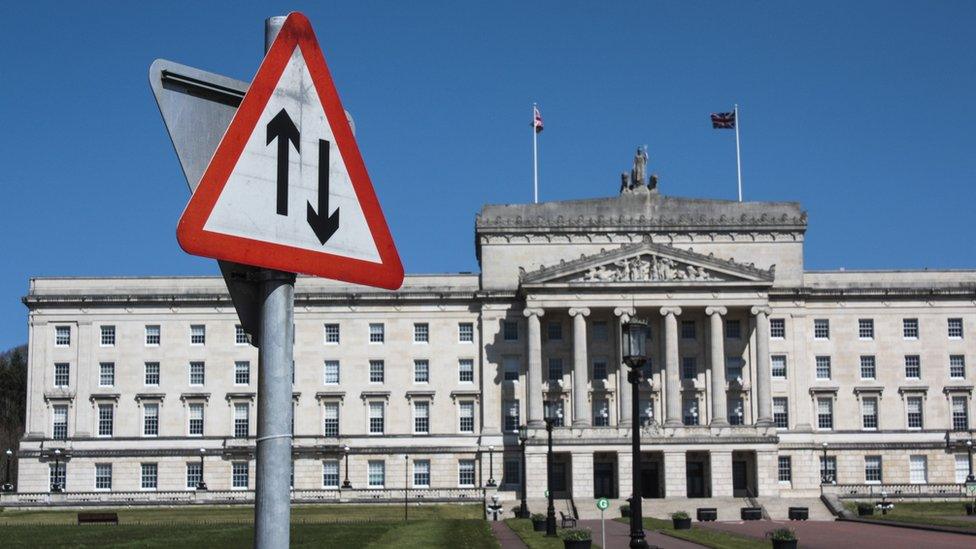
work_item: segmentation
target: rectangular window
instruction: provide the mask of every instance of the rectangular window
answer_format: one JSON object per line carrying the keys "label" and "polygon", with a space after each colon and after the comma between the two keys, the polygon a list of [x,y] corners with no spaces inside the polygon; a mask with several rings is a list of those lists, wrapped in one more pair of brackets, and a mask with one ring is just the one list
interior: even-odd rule
{"label": "rectangular window", "polygon": [[159,432],[159,403],[146,403],[143,407],[143,436],[158,436]]}
{"label": "rectangular window", "polygon": [[517,321],[503,321],[503,339],[506,341],[518,341],[518,325]]}
{"label": "rectangular window", "polygon": [[862,412],[862,428],[866,430],[876,430],[878,427],[878,401],[876,397],[864,397],[861,404]]}
{"label": "rectangular window", "polygon": [[326,344],[340,344],[340,325],[337,323],[328,323],[324,325],[325,341]]}
{"label": "rectangular window", "polygon": [[792,480],[791,456],[778,456],[778,481],[782,483],[790,483]]}
{"label": "rectangular window", "polygon": [[744,425],[744,403],[742,398],[729,396],[727,403],[727,421],[732,425]]}
{"label": "rectangular window", "polygon": [[53,490],[56,486],[62,491],[66,490],[66,467],[67,465],[64,461],[59,463],[49,463],[49,477],[50,485]]}
{"label": "rectangular window", "polygon": [[923,455],[911,455],[909,465],[910,483],[915,484],[923,484],[927,483],[927,458]]}
{"label": "rectangular window", "polygon": [[421,360],[414,360],[414,383],[420,383],[424,384],[429,383],[430,379],[429,365],[429,361],[425,359]]}
{"label": "rectangular window", "polygon": [[60,347],[66,347],[70,346],[71,342],[71,331],[70,326],[55,326],[55,346]]}
{"label": "rectangular window", "polygon": [[155,490],[158,486],[158,465],[155,463],[143,463],[141,466],[141,488],[145,490]]}
{"label": "rectangular window", "polygon": [[458,341],[462,343],[472,343],[474,340],[474,330],[473,323],[464,322],[458,324]]}
{"label": "rectangular window", "polygon": [[907,425],[908,429],[922,429],[924,424],[923,409],[923,398],[919,396],[910,396],[906,398],[906,405]]}
{"label": "rectangular window", "polygon": [[607,321],[596,320],[591,323],[592,335],[592,341],[608,341],[608,325]]}
{"label": "rectangular window", "polygon": [[100,326],[100,346],[114,346],[116,339],[116,333],[115,326]]}
{"label": "rectangular window", "polygon": [[503,358],[504,381],[519,381],[520,363],[519,357],[507,356]]}
{"label": "rectangular window", "polygon": [[99,387],[111,387],[115,385],[115,364],[105,362],[99,364]]}
{"label": "rectangular window", "polygon": [[385,328],[384,324],[380,323],[369,323],[369,343],[384,343],[385,339]]}
{"label": "rectangular window", "polygon": [[919,335],[919,324],[917,318],[912,318],[908,319],[903,319],[903,335],[904,339],[918,339]]}
{"label": "rectangular window", "polygon": [[413,402],[414,420],[414,434],[430,434],[430,403],[425,400],[419,400]]}
{"label": "rectangular window", "polygon": [[774,424],[777,429],[789,429],[789,424],[788,399],[785,397],[774,397],[772,403]]}
{"label": "rectangular window", "polygon": [[249,435],[249,404],[245,403],[234,403],[234,438],[247,438]]}
{"label": "rectangular window", "polygon": [[430,488],[430,460],[415,460],[413,463],[413,487],[418,488]]}
{"label": "rectangular window", "polygon": [[680,334],[682,339],[686,339],[693,340],[696,338],[696,325],[695,321],[691,320],[682,320],[680,327]]}
{"label": "rectangular window", "polygon": [[474,401],[461,401],[459,404],[459,431],[462,433],[474,433]]}
{"label": "rectangular window", "polygon": [[250,381],[250,369],[248,361],[236,361],[234,371],[234,380],[235,385],[249,385]]}
{"label": "rectangular window", "polygon": [[242,325],[235,325],[235,340],[234,338],[235,345],[247,345],[249,342],[249,338]]}
{"label": "rectangular window", "polygon": [[593,425],[598,427],[609,426],[609,404],[607,399],[603,398],[594,398],[592,407],[593,419],[592,417]]}
{"label": "rectangular window", "polygon": [[963,339],[963,318],[948,318],[947,321],[947,331],[949,339]]}
{"label": "rectangular window", "polygon": [[66,440],[68,431],[68,405],[54,405],[52,412],[53,420],[52,431],[52,438],[56,440]]}
{"label": "rectangular window", "polygon": [[558,381],[562,381],[563,377],[563,366],[561,358],[550,358],[548,361],[548,375],[547,379],[551,382]]}
{"label": "rectangular window", "polygon": [[771,369],[771,376],[775,379],[786,379],[787,375],[787,359],[786,355],[773,355],[770,357]]}
{"label": "rectangular window", "polygon": [[814,319],[814,338],[822,340],[829,339],[830,333],[829,319]]}
{"label": "rectangular window", "polygon": [[608,362],[604,359],[593,360],[593,371],[592,375],[594,380],[608,380]]}
{"label": "rectangular window", "polygon": [[697,399],[693,397],[689,398],[682,398],[683,421],[684,425],[693,426],[699,424],[698,404]]}
{"label": "rectangular window", "polygon": [[159,325],[145,325],[145,346],[159,346],[161,342],[161,329]]}
{"label": "rectangular window", "polygon": [[474,460],[462,459],[464,460],[459,460],[458,475],[458,485],[461,487],[470,487],[475,485],[475,464]]}
{"label": "rectangular window", "polygon": [[205,362],[190,362],[189,367],[189,385],[194,386],[202,386],[205,382]]}
{"label": "rectangular window", "polygon": [[114,404],[98,404],[98,437],[112,437],[114,429]]}
{"label": "rectangular window", "polygon": [[429,324],[425,323],[414,323],[414,343],[429,343]]}
{"label": "rectangular window", "polygon": [[338,402],[327,402],[323,404],[323,410],[324,422],[323,435],[326,437],[337,438],[340,434],[340,410]]}
{"label": "rectangular window", "polygon": [[232,467],[232,488],[237,489],[247,489],[249,486],[249,462],[233,462]]}
{"label": "rectangular window", "polygon": [[953,396],[951,400],[952,416],[952,426],[953,430],[961,431],[969,429],[968,410],[968,397],[964,396]]}
{"label": "rectangular window", "polygon": [[54,387],[68,387],[70,382],[70,365],[67,363],[55,363],[54,368]]}
{"label": "rectangular window", "polygon": [[965,359],[964,355],[950,355],[949,360],[949,374],[951,379],[965,379]]}
{"label": "rectangular window", "polygon": [[874,355],[864,355],[860,357],[860,379],[876,379],[876,360]]}
{"label": "rectangular window", "polygon": [[384,461],[376,460],[370,460],[368,463],[368,486],[371,488],[380,488],[384,487],[385,481],[385,465]]}
{"label": "rectangular window", "polygon": [[829,430],[833,429],[832,398],[826,397],[817,398],[817,415],[818,429],[823,430]]}
{"label": "rectangular window", "polygon": [[147,386],[159,386],[160,382],[160,363],[156,362],[146,362],[144,365],[144,384]]}
{"label": "rectangular window", "polygon": [[520,401],[517,399],[512,399],[510,400],[506,400],[504,404],[505,416],[505,432],[517,432],[520,425],[520,409],[519,411]]}
{"label": "rectangular window", "polygon": [[654,419],[653,400],[648,398],[640,398],[638,403],[639,421],[641,426],[647,426],[653,424]]}
{"label": "rectangular window", "polygon": [[770,327],[770,337],[773,339],[785,339],[785,319],[781,318],[773,318],[769,319]]}
{"label": "rectangular window", "polygon": [[322,487],[328,489],[339,489],[339,477],[340,475],[339,460],[324,460],[322,466]]}
{"label": "rectangular window", "polygon": [[112,463],[97,463],[95,466],[95,490],[112,490]]}
{"label": "rectangular window", "polygon": [[683,379],[695,379],[697,375],[697,363],[695,357],[682,357],[682,375]]}
{"label": "rectangular window", "polygon": [[336,385],[340,383],[340,362],[337,360],[326,360],[324,364],[324,383],[327,385]]}
{"label": "rectangular window", "polygon": [[517,459],[505,459],[503,463],[503,473],[502,484],[510,486],[519,486],[521,483],[521,472],[520,461]]}
{"label": "rectangular window", "polygon": [[966,454],[955,454],[954,459],[955,464],[954,469],[954,477],[955,483],[960,484],[965,483],[969,473],[969,456]]}
{"label": "rectangular window", "polygon": [[725,359],[726,363],[726,369],[725,373],[727,382],[736,382],[740,384],[743,382],[743,376],[744,360],[740,357],[728,357]]}
{"label": "rectangular window", "polygon": [[188,434],[191,436],[203,436],[204,432],[204,403],[188,403]]}
{"label": "rectangular window", "polygon": [[546,400],[544,404],[544,417],[552,419],[552,424],[557,427],[562,427],[564,423],[564,414],[563,401],[561,400]]}
{"label": "rectangular window", "polygon": [[874,323],[873,319],[858,319],[858,335],[859,339],[865,340],[869,340],[874,339]]}
{"label": "rectangular window", "polygon": [[191,489],[195,489],[202,483],[202,466],[200,462],[195,461],[186,463],[186,488]]}
{"label": "rectangular window", "polygon": [[190,325],[190,341],[191,345],[204,345],[206,341],[206,330],[205,325]]}
{"label": "rectangular window", "polygon": [[865,456],[865,483],[882,483],[882,460],[881,456]]}
{"label": "rectangular window", "polygon": [[831,377],[831,356],[815,356],[816,378],[822,380],[829,380]]}
{"label": "rectangular window", "polygon": [[837,474],[836,457],[832,456],[825,457],[821,456],[820,459],[821,482],[828,484],[837,484]]}
{"label": "rectangular window", "polygon": [[384,433],[385,425],[385,416],[384,418],[385,408],[383,402],[369,402],[369,434],[374,435],[380,435]]}
{"label": "rectangular window", "polygon": [[548,340],[553,341],[562,341],[562,323],[559,321],[551,321],[547,323],[547,336]]}
{"label": "rectangular window", "polygon": [[369,371],[369,381],[372,383],[383,383],[385,378],[385,365],[383,360],[370,360],[369,363],[370,368]]}
{"label": "rectangular window", "polygon": [[725,337],[728,339],[741,339],[741,324],[739,320],[727,320],[725,324]]}
{"label": "rectangular window", "polygon": [[464,383],[474,383],[474,363],[472,359],[459,359],[459,382]]}
{"label": "rectangular window", "polygon": [[921,368],[919,355],[905,355],[905,375],[906,379],[920,379],[920,370]]}

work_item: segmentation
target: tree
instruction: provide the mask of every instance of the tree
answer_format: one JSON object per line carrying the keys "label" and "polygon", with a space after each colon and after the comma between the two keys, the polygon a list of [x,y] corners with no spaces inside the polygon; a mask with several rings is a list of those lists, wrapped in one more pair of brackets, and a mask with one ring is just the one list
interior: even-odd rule
{"label": "tree", "polygon": [[[8,448],[16,451],[20,437],[24,434],[25,426],[27,394],[27,346],[20,346],[0,354],[0,452],[4,452]],[[12,483],[16,477],[16,465],[11,465]]]}

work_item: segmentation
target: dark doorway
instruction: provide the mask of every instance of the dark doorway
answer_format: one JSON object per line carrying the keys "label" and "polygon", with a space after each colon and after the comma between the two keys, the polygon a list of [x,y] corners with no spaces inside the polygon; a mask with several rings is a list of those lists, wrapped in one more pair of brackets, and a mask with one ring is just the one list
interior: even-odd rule
{"label": "dark doorway", "polygon": [[687,452],[686,457],[687,498],[704,498],[711,497],[710,482],[710,462],[708,453],[698,452]]}
{"label": "dark doorway", "polygon": [[552,480],[553,496],[555,498],[563,499],[572,497],[571,488],[572,484],[571,479],[571,455],[564,453],[554,453],[552,469],[553,476]]}
{"label": "dark doorway", "polygon": [[745,461],[739,460],[732,461],[732,475],[734,496],[739,497],[745,497],[748,486],[747,481],[747,465]]}
{"label": "dark doorway", "polygon": [[732,467],[733,495],[736,497],[743,497],[758,496],[756,468],[756,456],[755,452],[747,451],[734,451],[732,457]]}
{"label": "dark doorway", "polygon": [[594,455],[594,498],[603,498],[614,499],[618,498],[617,484],[617,465],[616,454],[606,453],[598,453]]}
{"label": "dark doorway", "polygon": [[663,456],[660,452],[646,453],[641,453],[641,493],[643,498],[664,498],[663,473]]}

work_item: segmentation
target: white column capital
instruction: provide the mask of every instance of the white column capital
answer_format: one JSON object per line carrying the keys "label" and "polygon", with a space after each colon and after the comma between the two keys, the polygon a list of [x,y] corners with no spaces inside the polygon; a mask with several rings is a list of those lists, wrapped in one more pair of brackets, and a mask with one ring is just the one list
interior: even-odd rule
{"label": "white column capital", "polygon": [[541,317],[545,315],[545,310],[541,308],[525,308],[523,311],[523,315],[527,318],[532,316]]}
{"label": "white column capital", "polygon": [[613,312],[615,316],[620,317],[631,317],[636,314],[636,310],[632,307],[616,307]]}
{"label": "white column capital", "polygon": [[726,307],[720,306],[710,306],[705,309],[705,313],[709,316],[714,315],[718,315],[722,316],[726,315],[728,311]]}
{"label": "white column capital", "polygon": [[768,316],[771,312],[771,308],[767,306],[755,306],[751,308],[751,314],[755,316],[764,315]]}
{"label": "white column capital", "polygon": [[568,314],[573,317],[580,315],[583,317],[589,316],[590,312],[590,308],[569,308]]}
{"label": "white column capital", "polygon": [[680,316],[683,310],[679,307],[662,307],[660,310],[660,314],[666,317],[670,315],[676,316]]}

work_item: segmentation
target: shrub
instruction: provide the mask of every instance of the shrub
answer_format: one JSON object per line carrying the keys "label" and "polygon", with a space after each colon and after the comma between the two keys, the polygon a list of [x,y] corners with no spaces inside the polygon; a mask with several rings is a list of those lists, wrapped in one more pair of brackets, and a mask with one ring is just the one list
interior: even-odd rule
{"label": "shrub", "polygon": [[874,507],[873,504],[862,502],[857,503],[857,508],[858,512],[868,513],[873,512]]}
{"label": "shrub", "polygon": [[687,519],[690,517],[689,516],[686,512],[682,511],[678,511],[676,512],[671,514],[670,516],[672,519],[676,519],[680,520]]}
{"label": "shrub", "polygon": [[628,504],[623,504],[620,506],[620,510],[623,512],[629,512],[630,510],[630,505]]}
{"label": "shrub", "polygon": [[529,516],[532,521],[543,521],[547,519],[547,516],[543,514],[539,513],[533,513]]}
{"label": "shrub", "polygon": [[568,529],[560,532],[560,537],[565,540],[572,541],[585,541],[592,540],[591,530],[586,529]]}
{"label": "shrub", "polygon": [[773,530],[766,533],[766,537],[772,540],[781,541],[794,541],[797,539],[795,533],[791,529],[785,528],[779,528],[774,530]]}

